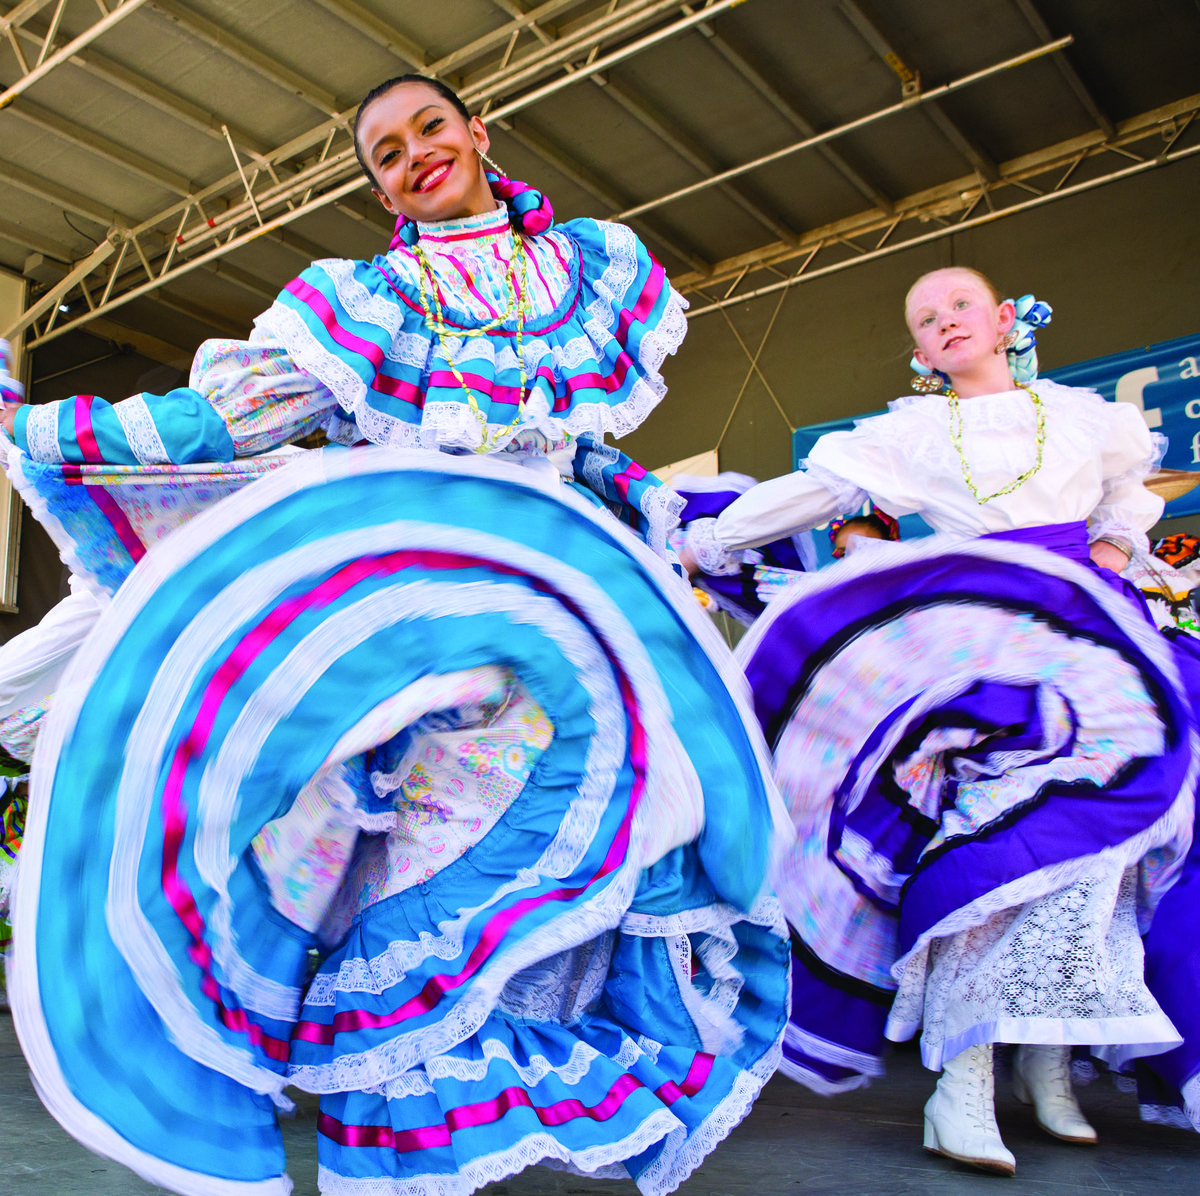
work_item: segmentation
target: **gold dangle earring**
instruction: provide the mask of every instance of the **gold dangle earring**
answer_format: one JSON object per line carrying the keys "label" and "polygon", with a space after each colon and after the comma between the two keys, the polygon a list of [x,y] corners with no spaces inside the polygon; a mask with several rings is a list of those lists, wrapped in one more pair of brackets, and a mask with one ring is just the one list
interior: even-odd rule
{"label": "gold dangle earring", "polygon": [[1010,331],[998,341],[994,351],[996,355],[1002,355],[1006,353],[1015,346],[1020,338],[1019,332],[1015,329]]}
{"label": "gold dangle earring", "polygon": [[484,151],[476,147],[476,152],[484,163],[491,167],[494,172],[504,178],[509,177],[503,169],[498,166]]}

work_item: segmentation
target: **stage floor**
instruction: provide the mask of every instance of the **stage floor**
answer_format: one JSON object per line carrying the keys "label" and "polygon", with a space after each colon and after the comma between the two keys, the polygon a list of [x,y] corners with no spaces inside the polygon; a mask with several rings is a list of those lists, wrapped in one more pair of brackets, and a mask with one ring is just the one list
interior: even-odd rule
{"label": "stage floor", "polygon": [[[998,1119],[1007,1145],[1017,1157],[1018,1173],[1013,1180],[987,1176],[925,1153],[921,1147],[921,1110],[935,1078],[921,1068],[914,1049],[898,1050],[890,1061],[888,1077],[866,1090],[826,1100],[778,1076],[771,1081],[747,1118],[679,1191],[681,1196],[769,1196],[779,1193],[808,1193],[835,1196],[905,1196],[910,1193],[981,1196],[985,1187],[1009,1196],[1077,1196],[1092,1192],[1134,1196],[1200,1192],[1200,1135],[1140,1122],[1134,1099],[1104,1079],[1080,1091],[1080,1101],[1102,1140],[1095,1149],[1061,1144],[1038,1129],[1029,1110],[1014,1103],[1006,1083],[999,1084]],[[146,1196],[161,1192],[123,1168],[80,1147],[53,1122],[35,1095],[15,1038],[10,1014],[0,1014],[0,1196]],[[590,1180],[538,1167],[482,1190],[490,1196],[638,1196],[633,1183]],[[316,1196],[316,1097],[293,1093],[298,1099],[297,1116],[282,1122],[296,1196]]]}

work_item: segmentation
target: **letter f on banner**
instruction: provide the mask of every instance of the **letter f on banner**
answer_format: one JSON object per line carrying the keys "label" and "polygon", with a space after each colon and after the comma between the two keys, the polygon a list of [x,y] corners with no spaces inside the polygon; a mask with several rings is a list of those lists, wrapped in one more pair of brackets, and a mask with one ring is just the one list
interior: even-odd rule
{"label": "letter f on banner", "polygon": [[1121,376],[1116,383],[1115,398],[1117,402],[1130,403],[1142,411],[1147,426],[1152,429],[1161,427],[1163,422],[1161,408],[1145,409],[1143,393],[1146,386],[1160,381],[1157,366],[1148,366],[1131,371]]}

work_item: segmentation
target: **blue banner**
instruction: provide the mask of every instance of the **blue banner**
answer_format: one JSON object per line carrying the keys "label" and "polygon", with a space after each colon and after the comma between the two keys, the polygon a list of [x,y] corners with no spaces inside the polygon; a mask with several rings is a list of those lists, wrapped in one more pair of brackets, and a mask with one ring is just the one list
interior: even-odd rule
{"label": "blue banner", "polygon": [[[1183,470],[1200,470],[1200,333],[1135,350],[1095,359],[1047,372],[1045,376],[1063,384],[1094,389],[1110,401],[1129,402],[1141,409],[1149,427],[1167,436],[1170,444],[1162,467]],[[851,428],[864,415],[798,428],[793,436],[793,462],[796,469],[823,433]],[[1200,513],[1200,487],[1167,505],[1164,518]],[[928,527],[914,515],[901,520],[902,535],[906,538],[928,534]]]}

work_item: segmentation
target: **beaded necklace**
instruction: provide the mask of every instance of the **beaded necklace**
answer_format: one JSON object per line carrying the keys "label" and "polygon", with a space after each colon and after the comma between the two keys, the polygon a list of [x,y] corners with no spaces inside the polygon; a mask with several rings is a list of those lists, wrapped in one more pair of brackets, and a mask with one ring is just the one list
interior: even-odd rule
{"label": "beaded necklace", "polygon": [[1041,468],[1046,435],[1045,430],[1045,412],[1044,405],[1037,394],[1025,383],[1014,380],[1016,385],[1030,394],[1037,420],[1036,433],[1036,458],[1032,467],[1020,475],[1011,483],[990,495],[981,496],[973,481],[972,472],[962,444],[963,418],[957,393],[952,389],[945,391],[949,405],[949,429],[951,438],[958,454],[965,483],[979,505],[1013,492],[1036,474]]}
{"label": "beaded necklace", "polygon": [[[419,242],[412,247],[419,266],[419,293],[427,329],[436,336],[451,371],[466,395],[469,407],[479,421],[482,431],[482,442],[474,451],[481,454],[490,453],[503,437],[515,429],[524,417],[527,377],[523,352],[523,331],[528,305],[526,282],[527,258],[522,235],[513,232],[514,251],[505,272],[508,300],[503,313],[478,328],[448,328],[433,269]],[[520,397],[516,416],[508,425],[489,435],[489,421],[454,360],[451,340],[482,337],[498,329],[509,319],[516,310],[516,350],[520,371]],[[428,291],[432,291],[433,303],[429,300]],[[517,277],[518,263],[520,272],[519,287]]]}

